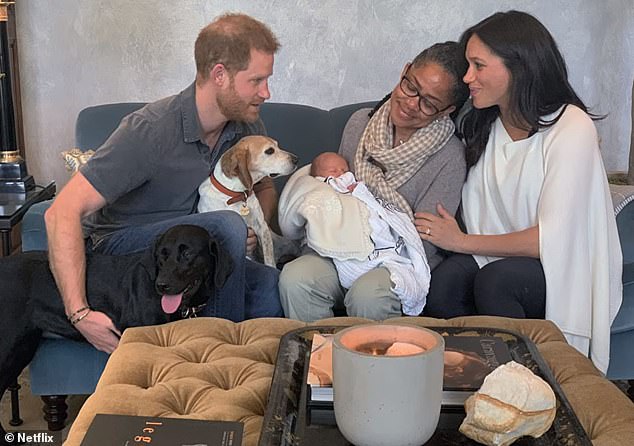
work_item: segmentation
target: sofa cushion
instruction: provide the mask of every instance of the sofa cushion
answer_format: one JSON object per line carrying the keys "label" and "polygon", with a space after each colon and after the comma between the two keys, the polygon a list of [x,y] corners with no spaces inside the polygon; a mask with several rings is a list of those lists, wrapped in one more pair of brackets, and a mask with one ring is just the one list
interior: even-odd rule
{"label": "sofa cushion", "polygon": [[83,151],[91,149],[95,150],[101,146],[118,126],[123,117],[143,107],[147,103],[137,102],[127,102],[123,103],[104,104],[88,107],[80,111],[75,126],[75,143],[76,147]]}
{"label": "sofa cushion", "polygon": [[[300,167],[309,163],[320,153],[326,151],[337,152],[345,126],[351,114],[361,108],[368,108],[373,106],[376,102],[367,102],[357,103],[335,108],[329,111],[306,105],[267,102],[261,105],[260,115],[269,136],[277,140],[281,148],[298,156],[298,166]],[[279,177],[275,181],[278,192],[282,189],[289,177]]]}
{"label": "sofa cushion", "polygon": [[[112,355],[94,393],[86,402],[70,431],[66,446],[79,445],[95,414],[106,413],[240,421],[244,423],[244,445],[256,445],[259,438],[280,337],[287,332],[306,325],[302,322],[284,319],[257,319],[238,323],[212,318],[199,318],[158,326],[127,329],[123,336],[120,345]],[[614,385],[602,377],[589,360],[567,344],[564,337],[552,322],[541,320],[523,320],[481,316],[473,316],[447,320],[426,318],[395,318],[385,322],[429,326],[493,327],[515,331],[532,339],[557,378],[577,415],[595,445],[634,444],[634,404]],[[372,322],[361,318],[333,318],[316,322],[312,325],[345,325]]]}
{"label": "sofa cushion", "polygon": [[262,103],[260,116],[265,125],[268,135],[278,141],[280,147],[298,156],[298,166],[304,165],[311,161],[314,155],[326,150],[335,150],[339,148],[330,148],[329,127],[329,117],[327,111],[311,106],[294,104],[272,103]]}

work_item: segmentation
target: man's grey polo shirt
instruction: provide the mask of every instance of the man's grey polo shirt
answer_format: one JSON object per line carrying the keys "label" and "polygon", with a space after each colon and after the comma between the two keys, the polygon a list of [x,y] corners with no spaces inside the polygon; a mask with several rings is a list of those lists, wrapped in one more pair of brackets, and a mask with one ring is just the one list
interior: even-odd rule
{"label": "man's grey polo shirt", "polygon": [[221,155],[242,137],[252,134],[265,134],[264,124],[259,120],[252,124],[232,122],[226,124],[213,150],[204,142],[195,103],[195,82],[179,94],[151,103],[123,118],[119,126],[81,170],[82,174],[107,201],[105,206],[83,221],[85,234],[90,236],[95,245],[106,235],[119,229],[167,220],[195,212],[198,187],[209,175]]}

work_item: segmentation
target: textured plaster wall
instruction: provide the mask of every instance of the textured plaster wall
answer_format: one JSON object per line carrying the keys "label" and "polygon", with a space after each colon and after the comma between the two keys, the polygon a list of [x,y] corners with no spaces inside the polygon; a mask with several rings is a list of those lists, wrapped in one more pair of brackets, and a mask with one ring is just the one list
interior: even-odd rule
{"label": "textured plaster wall", "polygon": [[604,161],[608,170],[626,170],[630,133],[631,86],[634,75],[634,0],[393,0],[265,0],[183,0],[177,1],[143,0],[18,0],[16,4],[24,116],[29,169],[39,183],[54,179],[61,187],[68,179],[58,152],[73,146],[75,118],[82,108],[101,103],[125,101],[151,101],[183,90],[194,78],[193,43],[199,30],[217,15],[226,11],[242,11],[266,22],[277,35],[283,46],[276,59],[274,75],[270,83],[273,101],[301,103],[325,108],[382,97],[396,83],[402,66],[423,48],[437,41],[456,39],[465,28],[498,10],[521,9],[536,15],[552,32],[567,61],[571,82],[587,105],[609,117],[598,124]]}

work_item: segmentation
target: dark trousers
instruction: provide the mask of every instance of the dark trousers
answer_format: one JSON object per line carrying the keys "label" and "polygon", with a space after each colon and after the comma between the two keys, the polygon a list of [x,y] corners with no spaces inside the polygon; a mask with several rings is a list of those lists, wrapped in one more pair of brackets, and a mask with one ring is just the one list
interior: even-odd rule
{"label": "dark trousers", "polygon": [[537,259],[525,257],[511,257],[492,262],[480,269],[471,255],[454,254],[444,260],[432,272],[430,289],[423,315],[440,318],[446,318],[469,315],[487,315],[517,318],[545,318],[546,283],[541,262]]}

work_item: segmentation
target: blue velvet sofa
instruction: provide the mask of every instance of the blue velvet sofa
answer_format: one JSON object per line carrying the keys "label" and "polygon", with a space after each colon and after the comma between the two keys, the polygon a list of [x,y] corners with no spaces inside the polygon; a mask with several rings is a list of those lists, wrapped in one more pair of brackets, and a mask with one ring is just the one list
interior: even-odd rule
{"label": "blue velvet sofa", "polygon": [[[51,430],[58,430],[64,426],[66,415],[65,395],[92,393],[108,358],[107,354],[97,351],[90,344],[49,337],[42,342],[30,366],[31,386],[33,394],[41,395],[44,402],[45,417]],[[328,111],[304,105],[276,103],[266,103],[262,105],[261,115],[270,136],[278,140],[281,147],[298,155],[300,165],[308,163],[319,153],[326,150],[336,151],[347,119],[358,108],[373,106],[372,101],[343,106]],[[623,209],[618,214],[617,219],[624,257],[624,303],[613,327],[611,354],[612,359],[608,373],[609,379],[634,379],[634,357],[629,346],[634,345],[634,202],[627,198],[634,191],[634,187],[617,192],[625,197]],[[97,149],[116,127],[123,116],[141,107],[144,103],[117,103],[86,108],[80,112],[76,125],[76,146],[82,150]],[[22,241],[23,251],[47,249],[43,215],[51,202],[42,202],[32,207],[23,218]],[[280,189],[285,179],[279,179],[277,184]]]}

